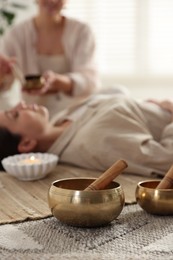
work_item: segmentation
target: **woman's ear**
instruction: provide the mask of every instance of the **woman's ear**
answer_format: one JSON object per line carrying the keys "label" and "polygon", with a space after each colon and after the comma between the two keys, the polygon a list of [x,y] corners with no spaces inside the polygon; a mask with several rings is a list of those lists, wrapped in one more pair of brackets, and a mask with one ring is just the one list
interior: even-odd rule
{"label": "woman's ear", "polygon": [[30,139],[26,137],[24,137],[24,139],[23,137],[18,145],[18,151],[21,153],[25,153],[34,151],[35,148],[37,144],[37,140],[33,139]]}

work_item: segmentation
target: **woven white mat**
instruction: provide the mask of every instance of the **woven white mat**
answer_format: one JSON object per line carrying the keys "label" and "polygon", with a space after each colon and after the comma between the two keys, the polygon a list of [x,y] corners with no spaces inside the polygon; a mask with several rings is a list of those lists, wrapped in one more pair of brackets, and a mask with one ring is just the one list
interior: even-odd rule
{"label": "woven white mat", "polygon": [[0,259],[21,260],[25,259],[44,260],[54,259],[61,260],[108,260],[106,259],[113,260],[141,259],[151,260],[157,259],[172,260],[173,258],[173,216],[162,216],[164,217],[150,215],[145,212],[137,205],[128,205],[130,206],[125,206],[118,219],[114,221],[109,225],[104,227],[88,229],[71,227],[61,223],[53,217],[41,220],[24,222],[19,224],[8,224],[0,226]]}

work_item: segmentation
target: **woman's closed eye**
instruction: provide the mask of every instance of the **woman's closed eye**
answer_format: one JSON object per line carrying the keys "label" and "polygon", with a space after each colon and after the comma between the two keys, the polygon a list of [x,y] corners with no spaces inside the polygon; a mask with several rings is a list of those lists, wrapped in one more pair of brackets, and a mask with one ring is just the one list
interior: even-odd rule
{"label": "woman's closed eye", "polygon": [[19,117],[19,111],[17,110],[12,110],[8,111],[5,111],[5,115],[10,119],[15,120]]}

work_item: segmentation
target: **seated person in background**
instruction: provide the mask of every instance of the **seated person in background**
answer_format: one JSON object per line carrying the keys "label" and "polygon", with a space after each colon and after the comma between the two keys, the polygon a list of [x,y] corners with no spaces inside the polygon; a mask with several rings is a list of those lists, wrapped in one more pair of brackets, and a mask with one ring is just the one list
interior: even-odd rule
{"label": "seated person in background", "polygon": [[0,44],[0,85],[1,95],[4,94],[4,86],[6,92],[9,91],[8,100],[6,94],[6,102],[10,99],[14,100],[15,96],[11,87],[13,80],[13,67],[16,63],[24,75],[42,75],[44,79],[44,86],[38,90],[30,90],[23,92],[23,98],[28,104],[35,103],[46,106],[49,110],[51,116],[56,112],[64,108],[74,102],[75,98],[83,97],[95,92],[100,85],[95,59],[95,41],[93,33],[88,25],[80,21],[63,15],[62,12],[67,0],[37,0],[38,6],[38,12],[35,17],[30,18],[25,21],[13,26],[2,38]]}
{"label": "seated person in background", "polygon": [[16,153],[39,152],[48,152],[56,154],[60,157],[60,162],[70,164],[84,168],[103,171],[110,167],[115,161],[121,158],[128,162],[127,172],[145,175],[157,174],[164,175],[173,163],[173,101],[137,101],[124,95],[95,95],[81,101],[78,104],[58,113],[50,122],[48,110],[44,107],[36,105],[27,105],[23,103],[8,111],[0,111],[0,159],[9,155]]}

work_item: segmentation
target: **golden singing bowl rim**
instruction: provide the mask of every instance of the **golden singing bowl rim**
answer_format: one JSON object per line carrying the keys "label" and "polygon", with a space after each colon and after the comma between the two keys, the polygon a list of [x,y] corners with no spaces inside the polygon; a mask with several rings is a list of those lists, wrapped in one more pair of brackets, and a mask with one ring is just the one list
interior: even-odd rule
{"label": "golden singing bowl rim", "polygon": [[110,188],[106,188],[103,190],[92,190],[84,191],[86,190],[75,189],[63,188],[55,185],[55,184],[59,184],[63,182],[70,181],[74,181],[78,180],[82,181],[91,180],[93,181],[97,179],[98,178],[90,177],[72,177],[68,178],[65,178],[53,181],[50,188],[53,188],[55,192],[55,194],[57,190],[57,193],[62,192],[67,193],[68,191],[69,195],[75,193],[75,192],[79,192],[80,195],[84,195],[88,196],[88,194],[93,194],[94,191],[94,194],[99,193],[111,193],[116,189],[122,189],[122,187],[119,182],[113,181],[109,184],[115,185],[115,187]]}
{"label": "golden singing bowl rim", "polygon": [[138,182],[137,187],[145,188],[149,190],[159,190],[159,192],[171,192],[172,191],[173,193],[173,189],[156,189],[156,187],[154,188],[155,187],[151,187],[143,186],[143,184],[152,183],[157,183],[157,186],[159,184],[161,180],[156,180],[152,179],[154,180],[147,180]]}
{"label": "golden singing bowl rim", "polygon": [[138,183],[136,189],[135,193],[136,201],[142,209],[151,214],[158,215],[173,215],[173,189],[156,189],[157,185],[161,182],[158,180],[146,180]]}

